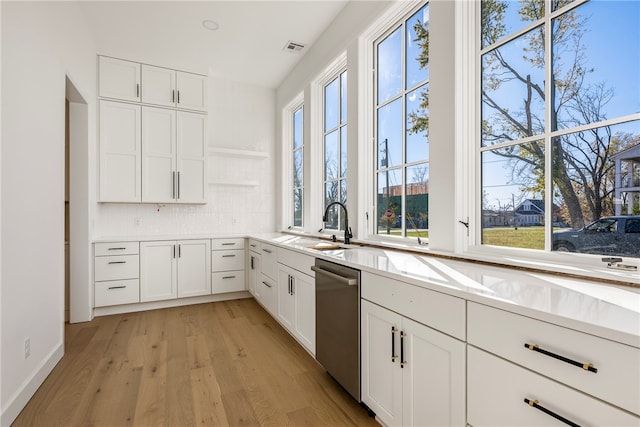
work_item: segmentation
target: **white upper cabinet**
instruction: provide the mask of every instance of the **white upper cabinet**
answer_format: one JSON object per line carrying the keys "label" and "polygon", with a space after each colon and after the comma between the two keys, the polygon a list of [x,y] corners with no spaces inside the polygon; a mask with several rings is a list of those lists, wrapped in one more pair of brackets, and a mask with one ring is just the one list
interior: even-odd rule
{"label": "white upper cabinet", "polygon": [[142,64],[142,102],[162,106],[201,111],[206,111],[207,105],[207,95],[206,76]]}
{"label": "white upper cabinet", "polygon": [[177,111],[177,144],[176,187],[176,201],[182,203],[206,203],[206,163],[207,155],[206,150],[207,116],[202,114]]}
{"label": "white upper cabinet", "polygon": [[99,97],[111,98],[129,101],[140,101],[141,81],[141,64],[134,62],[100,56],[99,59]]}
{"label": "white upper cabinet", "polygon": [[142,102],[145,103],[171,107],[175,107],[176,99],[176,86],[175,71],[170,69],[142,64],[142,80],[143,84],[142,93]]}
{"label": "white upper cabinet", "polygon": [[143,148],[142,167],[142,202],[164,203],[174,202],[176,198],[175,176],[176,172],[176,111],[167,109],[142,106],[142,144]]}
{"label": "white upper cabinet", "polygon": [[137,105],[101,100],[99,104],[99,151],[100,155],[99,172],[100,181],[99,194],[100,202],[141,202],[140,190],[141,164],[141,136],[140,125],[141,107]]}
{"label": "white upper cabinet", "polygon": [[99,121],[100,167],[99,202],[187,203],[198,204],[207,202],[206,192],[207,162],[206,144],[207,126],[206,105],[206,76],[99,56],[99,97],[104,98],[113,98],[123,102],[100,99]]}
{"label": "white upper cabinet", "polygon": [[207,81],[205,76],[186,72],[176,71],[176,106],[177,108],[201,111],[207,111]]}

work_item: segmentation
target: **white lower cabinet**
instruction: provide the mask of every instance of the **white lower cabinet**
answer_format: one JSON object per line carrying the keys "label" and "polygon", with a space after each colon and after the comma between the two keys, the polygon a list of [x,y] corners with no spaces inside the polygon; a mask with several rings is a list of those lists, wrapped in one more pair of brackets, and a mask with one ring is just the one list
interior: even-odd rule
{"label": "white lower cabinet", "polygon": [[465,374],[466,364],[464,343],[396,313],[365,300],[361,300],[362,374],[362,400],[376,415],[381,422],[388,426],[402,425],[411,426],[465,426],[465,397],[466,393]]}
{"label": "white lower cabinet", "polygon": [[640,418],[634,416],[597,399],[519,366],[469,345],[467,353],[468,359],[468,423],[474,427],[489,426],[556,426],[569,425],[592,426],[640,426]]}
{"label": "white lower cabinet", "polygon": [[253,250],[249,250],[248,281],[248,285],[249,291],[256,299],[260,299],[259,295],[260,287],[259,285],[261,277],[261,257],[260,253]]}
{"label": "white lower cabinet", "polygon": [[139,249],[138,242],[109,242],[107,243],[96,243],[94,247],[94,307],[102,307],[135,303],[139,302]]}
{"label": "white lower cabinet", "polygon": [[280,322],[310,353],[315,354],[315,279],[294,269],[284,265],[279,264],[277,295],[277,315]]}
{"label": "white lower cabinet", "polygon": [[259,282],[256,285],[257,300],[273,317],[277,317],[277,304],[278,300],[277,289],[277,282],[264,274],[261,274]]}
{"label": "white lower cabinet", "polygon": [[140,302],[156,301],[184,297],[206,295],[211,293],[210,240],[186,240],[184,241],[153,241],[140,243]]}
{"label": "white lower cabinet", "polygon": [[245,271],[245,238],[232,238],[228,239],[212,239],[211,263],[212,271],[212,293],[215,294],[242,291],[246,290]]}

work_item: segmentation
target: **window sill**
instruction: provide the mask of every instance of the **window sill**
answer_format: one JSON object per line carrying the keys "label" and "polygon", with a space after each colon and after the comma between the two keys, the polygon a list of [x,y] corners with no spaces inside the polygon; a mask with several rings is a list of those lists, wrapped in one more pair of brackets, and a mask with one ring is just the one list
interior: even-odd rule
{"label": "window sill", "polygon": [[[580,279],[595,280],[613,285],[638,288],[640,292],[640,260],[632,258],[625,258],[624,263],[638,266],[639,270],[629,271],[610,269],[598,259],[598,265],[594,265],[594,260],[593,256],[578,254],[565,255],[558,253],[553,253],[556,260],[550,261],[548,257],[548,253],[544,253],[547,259],[542,256],[534,256],[528,251],[509,248],[509,253],[501,248],[493,250],[470,250],[464,253],[456,253],[432,250],[428,246],[413,244],[404,241],[392,242],[382,239],[373,239],[352,239],[351,244],[384,249],[389,249],[455,260],[464,261],[537,273],[553,274]],[[283,233],[330,241],[330,236],[324,233],[310,233],[291,230],[283,231]],[[341,236],[337,235],[339,241],[344,240]]]}

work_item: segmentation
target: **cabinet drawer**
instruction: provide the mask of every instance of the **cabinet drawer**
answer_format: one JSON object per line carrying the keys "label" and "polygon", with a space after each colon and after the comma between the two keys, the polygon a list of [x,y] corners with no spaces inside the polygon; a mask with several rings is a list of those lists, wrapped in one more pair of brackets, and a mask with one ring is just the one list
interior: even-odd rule
{"label": "cabinet drawer", "polygon": [[214,272],[221,271],[244,270],[245,266],[244,261],[244,250],[228,250],[224,251],[212,251],[212,271]]}
{"label": "cabinet drawer", "polygon": [[125,304],[136,303],[140,302],[139,293],[139,279],[130,279],[128,280],[122,280],[102,282],[96,282],[95,285],[94,306],[98,307]]}
{"label": "cabinet drawer", "polygon": [[262,268],[262,273],[269,277],[271,279],[276,280],[278,276],[277,251],[277,247],[269,244],[263,243],[261,248]]}
{"label": "cabinet drawer", "polygon": [[212,293],[214,294],[247,290],[246,289],[245,278],[244,271],[231,271],[227,272],[216,272],[212,273]]}
{"label": "cabinet drawer", "polygon": [[478,349],[469,346],[467,353],[467,422],[475,427],[488,426],[560,426],[564,424],[538,409],[525,403],[524,399],[537,400],[539,405],[581,426],[638,426],[640,422],[639,418],[594,398]]}
{"label": "cabinet drawer", "polygon": [[256,285],[258,295],[258,301],[272,316],[276,317],[278,316],[277,309],[277,283],[269,277],[263,274],[262,274],[259,281]]}
{"label": "cabinet drawer", "polygon": [[139,254],[139,242],[110,242],[108,243],[95,243],[94,249],[95,251],[95,256],[103,256],[124,255]]}
{"label": "cabinet drawer", "polygon": [[111,256],[95,257],[95,281],[106,281],[139,278],[139,255],[123,255],[119,256]]}
{"label": "cabinet drawer", "polygon": [[[640,349],[611,341],[548,323],[479,304],[468,302],[468,339],[469,343],[568,385],[640,415]],[[576,366],[543,353],[530,350],[524,344],[537,345],[537,349],[549,352],[580,363]],[[598,373],[583,369],[581,365],[591,363]]]}
{"label": "cabinet drawer", "polygon": [[228,239],[212,239],[212,250],[230,250],[234,249],[238,250],[240,249],[244,249],[245,245],[245,238],[230,238]]}
{"label": "cabinet drawer", "polygon": [[249,249],[256,252],[261,252],[262,246],[261,242],[257,240],[253,239],[249,239],[248,245],[249,243]]}
{"label": "cabinet drawer", "polygon": [[315,258],[311,256],[299,253],[294,251],[281,248],[278,248],[278,262],[279,262],[303,273],[310,276],[315,277],[315,272],[311,270],[311,266],[315,265]]}
{"label": "cabinet drawer", "polygon": [[371,274],[362,271],[361,297],[398,313],[411,319],[464,341],[465,337],[465,301],[461,299],[392,279]]}

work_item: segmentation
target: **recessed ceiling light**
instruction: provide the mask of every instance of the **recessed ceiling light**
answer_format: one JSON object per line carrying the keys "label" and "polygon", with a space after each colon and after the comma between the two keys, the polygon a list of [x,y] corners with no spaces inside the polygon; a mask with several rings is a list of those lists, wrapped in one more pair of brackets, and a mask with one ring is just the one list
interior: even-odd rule
{"label": "recessed ceiling light", "polygon": [[202,22],[202,26],[206,29],[209,30],[214,31],[219,29],[219,24],[213,20],[207,19]]}

